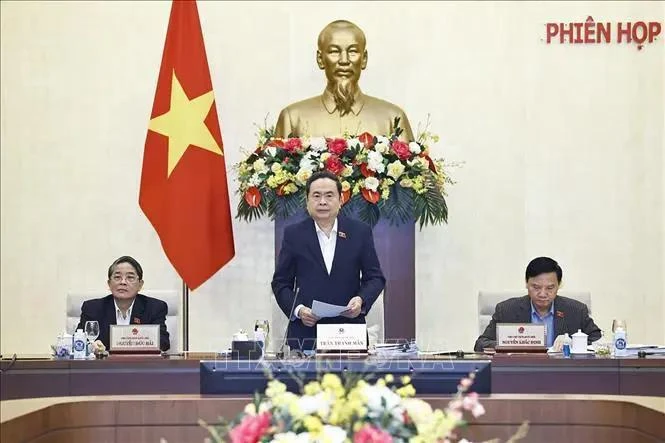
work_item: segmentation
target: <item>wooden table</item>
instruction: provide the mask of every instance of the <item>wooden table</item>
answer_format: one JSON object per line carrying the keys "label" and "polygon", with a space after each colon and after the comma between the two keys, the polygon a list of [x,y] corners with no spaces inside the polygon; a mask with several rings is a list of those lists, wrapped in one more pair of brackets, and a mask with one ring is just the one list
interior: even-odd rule
{"label": "wooden table", "polygon": [[[31,443],[120,442],[159,441],[164,438],[171,442],[202,441],[207,434],[197,423],[199,417],[214,424],[219,416],[234,417],[252,399],[170,395],[156,396],[61,397],[3,401],[0,415],[0,440],[4,443],[24,442]],[[481,400],[487,413],[469,424],[460,434],[474,441],[482,441],[499,436],[504,442],[524,420],[530,421],[530,430],[524,442],[619,442],[652,443],[665,441],[665,399],[652,397],[564,395],[492,395]],[[435,408],[445,408],[449,397],[425,397],[427,401]]]}
{"label": "wooden table", "polygon": [[[174,357],[166,359],[155,357],[137,357],[113,358],[101,361],[63,361],[44,359],[18,360],[13,363],[9,360],[0,360],[0,400],[39,397],[81,396],[85,395],[200,394],[200,360],[210,357],[192,355],[191,358]],[[665,358],[656,357],[615,359],[603,358],[566,359],[557,357],[513,356],[494,356],[491,367],[492,393],[563,393],[665,396]]]}

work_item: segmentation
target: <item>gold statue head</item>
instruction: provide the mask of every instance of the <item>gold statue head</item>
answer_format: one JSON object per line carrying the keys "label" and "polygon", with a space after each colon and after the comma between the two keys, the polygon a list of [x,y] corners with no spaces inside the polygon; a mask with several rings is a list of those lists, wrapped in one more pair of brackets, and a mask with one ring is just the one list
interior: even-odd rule
{"label": "gold statue head", "polygon": [[344,20],[337,20],[327,25],[320,33],[318,39],[317,62],[319,68],[325,71],[328,91],[333,95],[336,104],[342,115],[349,113],[359,91],[358,83],[362,71],[366,68],[368,55],[366,48],[366,40],[364,32],[354,23]]}

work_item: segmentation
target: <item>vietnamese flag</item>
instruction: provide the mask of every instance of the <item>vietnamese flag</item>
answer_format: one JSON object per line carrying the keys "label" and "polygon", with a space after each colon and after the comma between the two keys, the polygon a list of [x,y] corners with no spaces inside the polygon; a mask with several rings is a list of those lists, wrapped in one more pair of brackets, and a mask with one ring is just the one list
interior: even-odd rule
{"label": "vietnamese flag", "polygon": [[235,253],[223,145],[207,58],[197,8],[196,1],[173,0],[154,101],[145,144],[139,199],[139,205],[156,230],[166,255],[186,284],[193,289],[197,288],[231,260]]}

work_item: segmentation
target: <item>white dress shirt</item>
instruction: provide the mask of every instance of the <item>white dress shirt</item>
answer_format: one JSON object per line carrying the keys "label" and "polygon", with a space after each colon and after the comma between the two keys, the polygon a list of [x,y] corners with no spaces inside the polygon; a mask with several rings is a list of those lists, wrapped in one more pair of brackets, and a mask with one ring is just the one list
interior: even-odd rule
{"label": "white dress shirt", "polygon": [[127,311],[126,316],[123,316],[122,312],[118,306],[116,301],[114,299],[114,303],[116,311],[116,324],[119,325],[129,325],[131,322],[131,315],[133,307],[134,301],[132,301],[132,303],[129,307]]}
{"label": "white dress shirt", "polygon": [[[315,227],[320,248],[328,274],[330,275],[336,247],[338,223],[336,218],[329,236],[320,227],[315,221]],[[294,311],[294,316],[299,318],[299,311],[305,305],[299,304]]]}

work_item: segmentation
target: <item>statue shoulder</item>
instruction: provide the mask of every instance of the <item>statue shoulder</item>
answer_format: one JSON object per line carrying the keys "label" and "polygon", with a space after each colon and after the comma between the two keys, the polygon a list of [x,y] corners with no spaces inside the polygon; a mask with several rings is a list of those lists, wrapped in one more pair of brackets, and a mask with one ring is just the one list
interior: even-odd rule
{"label": "statue shoulder", "polygon": [[399,106],[395,104],[390,102],[373,96],[365,95],[364,100],[365,98],[366,105],[380,111],[386,112],[393,115],[405,116],[406,115],[403,109]]}
{"label": "statue shoulder", "polygon": [[322,107],[321,106],[321,96],[315,96],[303,100],[292,103],[285,107],[281,112],[282,114],[286,113],[291,114],[305,112]]}

